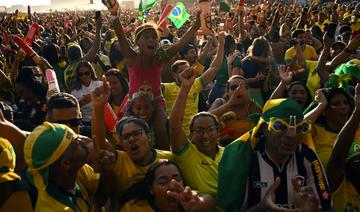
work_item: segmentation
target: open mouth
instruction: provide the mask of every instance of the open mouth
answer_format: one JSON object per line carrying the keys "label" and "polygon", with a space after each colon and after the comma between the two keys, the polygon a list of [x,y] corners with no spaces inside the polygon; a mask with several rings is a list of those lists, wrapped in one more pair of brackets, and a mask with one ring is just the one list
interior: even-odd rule
{"label": "open mouth", "polygon": [[167,201],[170,206],[173,207],[177,207],[178,203],[179,202],[175,201],[177,200],[171,197],[167,197]]}
{"label": "open mouth", "polygon": [[137,144],[133,144],[130,146],[130,150],[132,154],[136,154],[139,150],[139,146]]}

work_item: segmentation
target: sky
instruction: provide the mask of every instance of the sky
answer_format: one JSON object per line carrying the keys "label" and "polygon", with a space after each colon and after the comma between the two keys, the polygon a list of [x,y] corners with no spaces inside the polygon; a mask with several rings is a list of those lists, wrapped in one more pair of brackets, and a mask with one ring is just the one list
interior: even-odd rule
{"label": "sky", "polygon": [[48,5],[50,4],[50,0],[0,0],[0,6],[12,7],[10,6],[15,5],[26,5],[24,6],[30,5],[34,6],[39,5]]}

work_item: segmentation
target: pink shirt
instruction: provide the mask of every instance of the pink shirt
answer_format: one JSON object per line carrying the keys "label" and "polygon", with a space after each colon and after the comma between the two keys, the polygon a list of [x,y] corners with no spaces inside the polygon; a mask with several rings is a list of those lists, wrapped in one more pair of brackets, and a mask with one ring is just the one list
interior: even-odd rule
{"label": "pink shirt", "polygon": [[129,80],[129,95],[130,97],[136,92],[140,90],[151,92],[153,93],[155,98],[157,99],[157,98],[161,97],[161,77],[162,67],[157,59],[155,59],[153,65],[152,63],[152,68],[145,68],[141,67],[141,58],[137,55],[135,65],[131,67],[128,66]]}

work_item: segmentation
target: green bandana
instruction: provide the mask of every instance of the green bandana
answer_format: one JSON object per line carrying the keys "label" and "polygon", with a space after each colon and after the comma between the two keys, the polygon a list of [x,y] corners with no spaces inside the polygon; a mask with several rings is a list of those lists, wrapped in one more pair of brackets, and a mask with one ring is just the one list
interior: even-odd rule
{"label": "green bandana", "polygon": [[27,138],[25,142],[24,149],[24,153],[25,161],[28,166],[28,175],[30,180],[35,186],[39,190],[45,190],[48,184],[49,166],[58,160],[63,154],[67,148],[74,139],[76,135],[70,128],[65,125],[61,124],[52,124],[45,121],[43,124],[34,129],[31,133]]}

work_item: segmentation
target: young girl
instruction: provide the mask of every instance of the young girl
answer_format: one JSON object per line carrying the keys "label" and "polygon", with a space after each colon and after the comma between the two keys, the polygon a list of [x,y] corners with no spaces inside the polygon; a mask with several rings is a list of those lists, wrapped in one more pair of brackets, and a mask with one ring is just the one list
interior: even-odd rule
{"label": "young girl", "polygon": [[126,114],[128,116],[133,116],[144,121],[149,125],[150,129],[150,134],[153,147],[155,143],[155,146],[161,138],[155,138],[153,126],[154,126],[154,113],[156,106],[156,102],[152,93],[143,91],[139,91],[135,93],[134,93],[131,101],[129,101],[129,108]]}
{"label": "young girl", "polygon": [[171,61],[171,58],[182,48],[192,40],[200,26],[200,12],[197,13],[197,17],[194,24],[180,40],[166,50],[165,54],[157,54],[159,42],[159,33],[156,26],[148,23],[142,25],[137,28],[135,32],[135,43],[138,47],[137,52],[132,48],[126,38],[122,25],[118,16],[118,12],[111,10],[111,14],[115,16],[113,23],[118,40],[123,54],[126,60],[129,74],[129,92],[128,99],[131,100],[134,93],[140,90],[148,91],[152,92],[156,100],[155,123],[155,130],[157,135],[160,139],[157,147],[160,149],[169,149],[169,140],[166,125],[165,104],[161,92],[161,75],[162,67],[167,65],[166,63]]}

